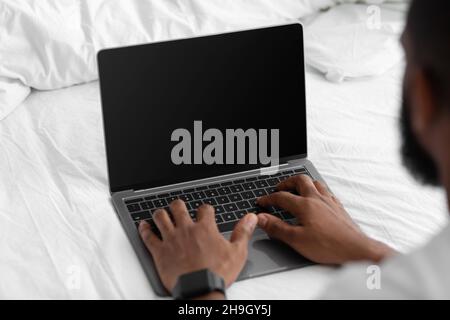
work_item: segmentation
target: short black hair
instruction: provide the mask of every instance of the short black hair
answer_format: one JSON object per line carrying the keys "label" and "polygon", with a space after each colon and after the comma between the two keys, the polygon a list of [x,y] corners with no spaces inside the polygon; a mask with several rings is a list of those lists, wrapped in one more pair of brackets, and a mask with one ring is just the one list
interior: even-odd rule
{"label": "short black hair", "polygon": [[409,12],[407,19],[406,32],[411,44],[411,56],[415,64],[422,68],[431,84],[435,97],[440,104],[450,106],[450,0],[412,0]]}

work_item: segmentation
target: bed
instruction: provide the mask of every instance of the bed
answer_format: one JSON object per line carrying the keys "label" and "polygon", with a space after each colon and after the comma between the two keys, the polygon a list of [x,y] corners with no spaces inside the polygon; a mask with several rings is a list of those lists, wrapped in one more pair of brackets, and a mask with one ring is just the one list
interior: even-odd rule
{"label": "bed", "polygon": [[[110,202],[109,197],[98,82],[92,81],[57,90],[41,91],[35,90],[7,116],[0,123],[0,298],[18,299],[157,299],[148,283]],[[309,156],[350,214],[367,234],[390,245],[399,251],[406,253],[421,245],[440,230],[446,222],[445,196],[437,189],[422,187],[411,178],[402,166],[399,154],[400,138],[397,127],[400,102],[403,59],[378,76],[354,78],[350,81],[332,82],[315,68],[307,67],[306,77],[308,109],[308,132]],[[238,282],[229,289],[228,296],[232,299],[308,299],[318,297],[340,269],[327,266],[313,266]],[[305,19],[306,30],[316,16]]]}

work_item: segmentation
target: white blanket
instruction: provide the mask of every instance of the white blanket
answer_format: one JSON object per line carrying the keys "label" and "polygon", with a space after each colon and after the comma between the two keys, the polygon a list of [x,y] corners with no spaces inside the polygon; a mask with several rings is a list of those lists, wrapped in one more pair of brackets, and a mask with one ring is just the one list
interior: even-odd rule
{"label": "white blanket", "polygon": [[[53,91],[43,92],[34,91],[16,110],[0,123],[0,298],[70,298],[151,299],[155,296],[122,229],[109,199],[98,82]],[[443,194],[437,190],[418,186],[401,166],[399,155],[399,138],[397,129],[402,71],[403,66],[399,63],[394,69],[379,77],[335,84],[328,82],[319,74],[311,70],[306,74],[308,106],[309,156],[354,219],[369,235],[385,242],[402,252],[406,252],[422,244],[440,229],[446,221],[446,210]],[[314,298],[332,279],[336,269],[322,266],[315,266],[235,283],[229,290],[229,298],[260,299],[281,298]]]}

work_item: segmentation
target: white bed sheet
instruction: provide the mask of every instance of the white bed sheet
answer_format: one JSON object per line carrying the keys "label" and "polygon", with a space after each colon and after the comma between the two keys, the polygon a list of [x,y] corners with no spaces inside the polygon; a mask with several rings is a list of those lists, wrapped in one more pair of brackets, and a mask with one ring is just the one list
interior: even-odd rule
{"label": "white bed sheet", "polygon": [[[155,297],[124,233],[109,200],[98,83],[92,83],[51,92],[35,92],[12,114],[0,123],[0,298],[123,298],[150,299]],[[309,150],[310,157],[355,220],[369,235],[386,242],[398,250],[405,252],[421,244],[441,228],[446,221],[443,193],[434,189],[421,187],[412,180],[401,166],[398,154],[399,142],[397,131],[399,96],[402,65],[381,77],[339,84],[329,83],[313,71],[307,71]],[[314,298],[334,276],[336,269],[320,266],[314,266],[236,283],[229,291],[229,298]]]}

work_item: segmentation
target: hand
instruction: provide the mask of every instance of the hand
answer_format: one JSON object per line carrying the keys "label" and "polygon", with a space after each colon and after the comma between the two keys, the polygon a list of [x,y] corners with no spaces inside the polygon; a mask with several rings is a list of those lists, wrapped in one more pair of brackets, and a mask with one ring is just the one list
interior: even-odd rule
{"label": "hand", "polygon": [[[332,195],[324,185],[317,181],[312,181],[308,175],[297,175],[282,182],[276,187],[280,191],[258,199],[258,204],[262,207],[276,206],[286,210],[297,218],[299,225],[293,226],[272,215],[263,213],[258,215],[258,225],[267,232],[270,237],[283,241],[305,257],[315,262],[329,264],[340,264],[355,260],[366,260],[379,261],[394,251],[386,245],[367,237],[352,220],[338,199]],[[286,192],[296,190],[301,196]]]}
{"label": "hand", "polygon": [[235,281],[246,262],[248,242],[257,224],[257,217],[253,214],[247,214],[236,226],[229,241],[219,233],[215,219],[215,212],[213,207],[209,205],[202,205],[197,212],[197,222],[193,222],[183,201],[175,200],[170,205],[170,210],[175,223],[172,222],[167,212],[162,209],[155,211],[154,220],[162,236],[162,240],[153,233],[149,224],[143,221],[139,226],[139,232],[146,246],[152,255],[159,275],[166,289],[171,292],[174,287],[179,276],[191,272],[207,268],[223,278],[227,287]]}

